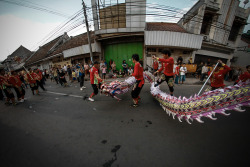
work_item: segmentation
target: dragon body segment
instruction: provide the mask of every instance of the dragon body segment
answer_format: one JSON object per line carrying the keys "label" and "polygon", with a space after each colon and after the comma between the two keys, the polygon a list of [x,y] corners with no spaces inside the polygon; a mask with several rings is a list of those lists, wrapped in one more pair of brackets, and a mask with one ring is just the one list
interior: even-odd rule
{"label": "dragon body segment", "polygon": [[[144,78],[148,80],[151,84],[150,91],[153,97],[159,102],[161,106],[167,114],[172,115],[173,119],[177,118],[181,122],[185,119],[187,123],[191,124],[191,121],[195,120],[203,124],[202,117],[206,117],[216,121],[215,114],[221,114],[227,116],[231,114],[225,112],[228,110],[233,110],[241,112],[246,111],[239,108],[242,106],[250,106],[250,80],[245,82],[241,82],[234,86],[228,86],[223,89],[219,89],[212,91],[206,92],[199,96],[195,95],[190,97],[191,98],[181,97],[177,98],[160,90],[159,86],[155,87],[152,74],[148,72],[144,72]],[[107,95],[109,95],[119,100],[121,100],[115,95],[127,93],[131,87],[135,84],[136,80],[134,77],[130,77],[123,82],[118,81],[114,81],[108,84],[103,84],[101,87],[101,92]]]}

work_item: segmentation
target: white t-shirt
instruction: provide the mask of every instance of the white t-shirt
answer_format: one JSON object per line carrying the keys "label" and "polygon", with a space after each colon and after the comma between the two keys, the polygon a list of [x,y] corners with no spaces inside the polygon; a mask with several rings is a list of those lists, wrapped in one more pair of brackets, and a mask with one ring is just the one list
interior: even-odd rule
{"label": "white t-shirt", "polygon": [[208,72],[208,68],[205,66],[203,66],[202,69],[202,74],[205,73],[207,73]]}
{"label": "white t-shirt", "polygon": [[181,67],[180,70],[180,75],[185,75],[186,71],[187,73],[187,68],[185,67]]}

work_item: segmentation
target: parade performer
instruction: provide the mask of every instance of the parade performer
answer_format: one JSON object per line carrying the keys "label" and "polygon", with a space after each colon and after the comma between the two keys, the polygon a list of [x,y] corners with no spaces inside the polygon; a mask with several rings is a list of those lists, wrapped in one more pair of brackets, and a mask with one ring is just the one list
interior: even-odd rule
{"label": "parade performer", "polygon": [[5,75],[5,71],[4,69],[0,69],[0,86],[3,91],[5,94],[7,98],[6,99],[6,103],[4,104],[8,104],[6,105],[10,104],[10,100],[12,101],[12,105],[16,105],[15,98],[15,97],[12,91],[11,92],[11,87],[12,85],[8,82],[8,78]]}
{"label": "parade performer", "polygon": [[137,54],[133,54],[132,56],[132,60],[135,65],[134,67],[134,71],[132,75],[133,76],[134,76],[136,80],[136,84],[135,84],[131,93],[132,99],[133,97],[133,102],[132,106],[135,107],[139,106],[138,105],[139,95],[144,84],[143,69],[142,65],[139,62],[139,55]]}
{"label": "parade performer", "polygon": [[[225,84],[224,86],[224,81],[225,75],[232,69],[226,65],[220,60],[218,60],[218,65],[215,69],[211,77],[210,76],[211,86],[212,89],[210,90],[214,90],[220,88],[224,88]],[[211,71],[210,72],[209,70],[208,75],[210,75]],[[221,67],[224,67],[224,69],[221,69]]]}
{"label": "parade performer", "polygon": [[43,91],[47,91],[46,90],[43,85],[44,84],[44,80],[42,72],[38,69],[35,69],[34,71],[37,75],[37,81],[36,79],[37,85],[37,86],[42,88]]}
{"label": "parade performer", "polygon": [[65,87],[68,86],[65,76],[66,75],[64,70],[60,67],[59,68],[58,72],[59,80],[60,84]]}
{"label": "parade performer", "polygon": [[30,85],[31,91],[32,89],[32,93],[34,96],[34,90],[38,96],[39,95],[38,88],[38,86],[36,80],[38,80],[38,76],[35,72],[34,73],[31,68],[28,69],[29,73],[26,74],[28,81]]}
{"label": "parade performer", "polygon": [[239,81],[246,82],[249,78],[250,80],[250,65],[247,65],[246,68],[247,71],[239,76],[239,78],[235,83],[236,85]]}
{"label": "parade performer", "polygon": [[98,87],[100,88],[102,80],[99,75],[98,70],[100,65],[98,61],[95,61],[93,67],[89,70],[90,74],[90,79],[91,85],[94,91],[90,96],[88,99],[88,100],[93,102],[94,101],[93,97],[98,94]]}
{"label": "parade performer", "polygon": [[163,74],[160,80],[157,80],[157,84],[155,84],[155,87],[159,85],[163,82],[166,81],[169,87],[170,93],[173,97],[174,87],[174,74],[173,72],[174,60],[171,56],[171,52],[169,50],[164,49],[162,52],[163,58],[160,58],[153,56],[153,59],[157,60],[163,63],[162,67],[157,71],[154,73],[158,73],[164,70],[164,76]]}
{"label": "parade performer", "polygon": [[20,102],[24,102],[25,91],[23,87],[22,86],[22,82],[19,77],[16,71],[11,71],[11,76],[9,77],[9,81],[12,85],[17,95],[18,101]]}

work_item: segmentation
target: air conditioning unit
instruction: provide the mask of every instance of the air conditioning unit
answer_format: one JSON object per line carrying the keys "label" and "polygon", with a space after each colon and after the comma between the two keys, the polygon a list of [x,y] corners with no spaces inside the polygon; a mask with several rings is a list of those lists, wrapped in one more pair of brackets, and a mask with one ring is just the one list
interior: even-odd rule
{"label": "air conditioning unit", "polygon": [[203,35],[203,41],[209,42],[210,40],[209,36],[205,35],[204,37]]}

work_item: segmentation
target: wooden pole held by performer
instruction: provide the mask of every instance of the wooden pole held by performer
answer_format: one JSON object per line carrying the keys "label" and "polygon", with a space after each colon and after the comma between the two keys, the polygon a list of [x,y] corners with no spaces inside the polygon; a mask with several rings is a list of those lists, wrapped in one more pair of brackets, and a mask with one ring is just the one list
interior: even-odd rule
{"label": "wooden pole held by performer", "polygon": [[210,78],[217,66],[218,66],[219,62],[217,62],[217,63],[212,71],[209,76],[200,90],[198,94],[199,97],[200,94],[207,82]]}

